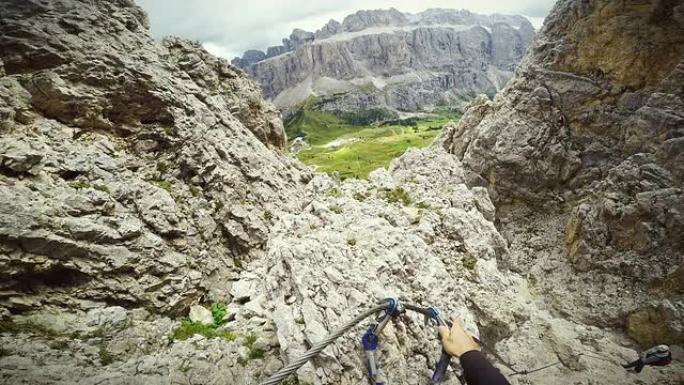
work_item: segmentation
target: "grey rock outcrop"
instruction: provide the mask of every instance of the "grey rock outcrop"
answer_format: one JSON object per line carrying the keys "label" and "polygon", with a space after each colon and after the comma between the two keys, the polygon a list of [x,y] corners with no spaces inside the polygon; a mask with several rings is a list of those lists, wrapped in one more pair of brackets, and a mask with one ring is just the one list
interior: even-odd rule
{"label": "grey rock outcrop", "polygon": [[[335,20],[331,19],[326,25],[319,30],[315,32],[315,39],[324,39],[336,34],[340,33],[344,30],[342,24]],[[270,57],[277,55],[268,55]]]}
{"label": "grey rock outcrop", "polygon": [[346,17],[342,23],[332,20],[313,35],[296,29],[280,48],[272,46],[263,57],[248,50],[242,58],[236,58],[233,63],[243,68],[263,86],[265,95],[281,108],[291,107],[314,95],[322,99],[316,107],[325,110],[350,110],[382,107],[407,111],[414,111],[439,105],[446,105],[469,99],[479,93],[495,94],[506,82],[534,36],[534,30],[529,21],[520,16],[480,15],[464,11],[433,9],[414,15],[401,13],[395,9],[385,10],[360,11]]}

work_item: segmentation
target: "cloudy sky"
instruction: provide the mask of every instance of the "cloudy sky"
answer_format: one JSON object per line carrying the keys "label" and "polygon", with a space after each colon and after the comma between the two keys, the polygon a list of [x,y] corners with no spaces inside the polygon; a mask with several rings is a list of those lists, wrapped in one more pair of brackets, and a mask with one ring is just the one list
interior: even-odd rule
{"label": "cloudy sky", "polygon": [[528,17],[537,28],[556,0],[553,0],[371,0],[135,0],[148,12],[153,35],[157,38],[169,35],[174,35],[202,42],[206,49],[215,54],[230,59],[241,54],[248,49],[263,49],[281,43],[282,38],[287,37],[295,27],[311,31],[319,29],[331,18],[340,21],[347,15],[361,9],[384,9],[393,7],[401,11],[414,13],[430,8],[445,8],[468,9],[474,12],[487,13],[521,14]]}

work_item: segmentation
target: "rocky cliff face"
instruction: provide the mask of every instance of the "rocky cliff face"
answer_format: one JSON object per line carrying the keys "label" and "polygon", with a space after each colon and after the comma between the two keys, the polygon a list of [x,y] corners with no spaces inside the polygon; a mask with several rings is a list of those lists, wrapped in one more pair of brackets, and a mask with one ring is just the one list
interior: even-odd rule
{"label": "rocky cliff face", "polygon": [[[459,126],[447,127],[432,148],[410,151],[366,180],[339,181],[310,173],[277,152],[283,136],[280,122],[243,73],[188,42],[172,38],[157,46],[148,36],[144,14],[129,1],[49,1],[5,1],[1,20],[0,143],[0,384],[256,384],[377,299],[392,295],[458,315],[486,342],[486,352],[513,384],[600,383],[682,384],[683,380],[682,155],[682,6],[673,2],[641,4],[560,0],[509,86],[492,101],[483,96],[472,102]],[[440,350],[432,329],[422,326],[422,320],[407,315],[390,323],[382,336],[381,361],[392,383],[426,384]],[[364,356],[357,327],[300,370],[294,383],[355,385],[365,381]],[[225,326],[233,338],[171,338],[191,304],[228,303]],[[674,365],[633,374],[619,365],[636,357],[638,348],[664,342],[673,346]],[[512,373],[551,365],[527,375]],[[460,383],[452,372],[445,384]],[[388,22],[371,15],[360,19]]]}
{"label": "rocky cliff face", "polygon": [[[445,148],[458,156],[472,173],[470,183],[487,187],[499,209],[500,228],[512,244],[507,264],[514,270],[527,273],[548,296],[555,309],[580,322],[628,330],[630,336],[645,345],[664,340],[684,342],[680,318],[684,307],[682,300],[684,197],[682,188],[684,137],[684,47],[681,33],[684,27],[684,6],[680,3],[619,4],[608,1],[577,2],[564,0],[557,5],[508,87],[492,101],[482,98],[472,104],[460,125],[447,130]],[[578,289],[568,294],[567,287]]]}
{"label": "rocky cliff face", "polygon": [[493,94],[504,85],[534,36],[534,29],[526,19],[519,16],[479,15],[464,11],[433,9],[414,15],[402,13],[394,9],[358,12],[345,18],[342,23],[332,20],[316,33],[295,30],[289,39],[285,39],[282,46],[269,48],[266,53],[252,50],[232,63],[243,68],[263,86],[265,95],[281,108],[293,107],[311,95],[324,98],[318,108],[328,110],[352,110],[382,107],[407,111],[413,111],[467,99],[478,93]]}
{"label": "rocky cliff face", "polygon": [[[13,316],[2,323],[1,383],[76,383],[99,373],[108,378],[107,369],[77,368],[98,355],[98,344],[91,339],[97,334],[104,345],[114,324],[129,331],[125,309],[139,309],[140,320],[186,314],[189,306],[204,298],[225,298],[241,264],[262,255],[272,223],[282,210],[293,209],[291,198],[311,175],[278,151],[286,141],[278,112],[262,99],[260,90],[243,72],[208,54],[195,44],[173,38],[156,45],[147,33],[147,16],[130,1],[3,1],[0,28],[0,267],[0,306],[2,317]],[[47,336],[62,342],[55,355],[41,363],[24,358],[25,352],[44,349]],[[106,351],[153,352],[165,341],[152,338],[139,345],[132,340]],[[35,338],[26,343],[7,333],[29,333]]]}

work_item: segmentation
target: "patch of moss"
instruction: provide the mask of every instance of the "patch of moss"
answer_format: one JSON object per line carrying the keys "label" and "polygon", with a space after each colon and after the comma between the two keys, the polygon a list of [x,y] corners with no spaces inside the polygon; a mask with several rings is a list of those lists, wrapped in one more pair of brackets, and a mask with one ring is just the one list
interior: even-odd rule
{"label": "patch of moss", "polygon": [[328,208],[333,212],[337,214],[341,214],[343,211],[341,207],[337,205],[333,205]]}
{"label": "patch of moss", "polygon": [[280,382],[281,385],[301,385],[297,379],[294,375],[293,375]]}
{"label": "patch of moss", "polygon": [[188,319],[184,319],[178,328],[174,330],[172,336],[174,340],[186,340],[196,334],[200,334],[208,338],[221,338],[230,341],[234,340],[236,337],[234,333],[230,331],[217,331],[217,325],[207,325],[197,322],[193,322]]}
{"label": "patch of moss", "polygon": [[92,187],[97,190],[107,193],[110,193],[108,186],[101,184],[93,184]]}
{"label": "patch of moss", "polygon": [[197,197],[201,196],[201,189],[198,187],[194,185],[189,185],[189,189],[192,196]]}
{"label": "patch of moss", "polygon": [[400,187],[392,189],[383,189],[384,198],[390,203],[401,203],[404,205],[409,205],[412,201],[409,195]]}
{"label": "patch of moss", "polygon": [[65,350],[69,347],[69,343],[68,340],[64,339],[58,339],[49,342],[48,345],[51,349],[61,350]]}
{"label": "patch of moss", "polygon": [[248,356],[249,359],[258,359],[263,358],[265,353],[263,350],[255,348],[251,348],[249,351]]}
{"label": "patch of moss", "polygon": [[326,194],[328,196],[338,198],[342,196],[342,195],[339,189],[335,187],[327,191]]}
{"label": "patch of moss", "polygon": [[165,190],[171,194],[175,193],[174,192],[174,188],[173,184],[167,181],[162,180],[158,180],[153,182],[159,187]]}
{"label": "patch of moss", "polygon": [[91,184],[89,182],[81,180],[77,180],[79,181],[74,181],[69,183],[69,186],[75,189],[81,189],[90,188],[91,186]]}
{"label": "patch of moss", "polygon": [[114,362],[114,356],[107,350],[106,343],[102,342],[99,347],[98,356],[99,354],[100,363],[104,366],[106,366]]}
{"label": "patch of moss", "polygon": [[467,269],[473,271],[475,268],[477,260],[478,259],[474,257],[475,256],[467,255],[463,257],[462,262],[463,266]]}
{"label": "patch of moss", "polygon": [[354,193],[353,198],[359,201],[365,201],[368,197],[368,195],[364,193],[359,192],[355,192],[357,193]]}
{"label": "patch of moss", "polygon": [[92,332],[90,334],[91,337],[99,338],[103,338],[105,335],[105,333],[104,328],[101,327],[96,329]]}
{"label": "patch of moss", "polygon": [[246,347],[249,349],[248,355],[248,359],[254,359],[263,358],[265,352],[262,350],[254,347],[254,343],[255,343],[257,339],[257,335],[255,333],[251,333],[251,334],[247,336],[244,345]]}
{"label": "patch of moss", "polygon": [[357,244],[357,240],[353,238],[349,238],[348,240],[347,238],[347,244],[351,246],[355,246]]}
{"label": "patch of moss", "polygon": [[158,171],[163,174],[168,172],[169,168],[170,168],[168,163],[162,160],[158,160],[160,161],[157,161],[156,166],[157,171]]}
{"label": "patch of moss", "polygon": [[420,209],[424,209],[428,210],[432,208],[431,207],[426,201],[421,201],[416,204],[416,207]]}

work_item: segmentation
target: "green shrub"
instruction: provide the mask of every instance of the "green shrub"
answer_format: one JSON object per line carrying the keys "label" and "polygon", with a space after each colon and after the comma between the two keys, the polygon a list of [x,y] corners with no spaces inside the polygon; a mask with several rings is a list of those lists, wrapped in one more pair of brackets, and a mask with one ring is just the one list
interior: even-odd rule
{"label": "green shrub", "polygon": [[401,203],[404,205],[409,205],[411,202],[411,197],[400,187],[392,189],[384,189],[383,191],[385,199],[390,203]]}
{"label": "green shrub", "polygon": [[357,242],[356,239],[352,238],[348,238],[350,239],[347,239],[347,244],[351,246],[355,246]]}
{"label": "green shrub", "polygon": [[335,213],[337,214],[341,214],[343,211],[341,207],[337,205],[332,205],[331,207],[330,205],[330,210]]}
{"label": "green shrub", "polygon": [[172,336],[174,340],[185,340],[196,334],[200,334],[208,338],[222,338],[231,341],[236,338],[235,334],[229,331],[216,331],[217,325],[207,325],[197,322],[193,322],[186,318],[177,329],[175,329]]}
{"label": "green shrub", "polygon": [[416,204],[416,207],[420,209],[424,209],[428,210],[432,208],[431,207],[426,201],[421,201]]}
{"label": "green shrub", "polygon": [[213,304],[210,308],[210,312],[211,311],[215,326],[219,326],[225,323],[224,318],[227,312],[227,307],[226,305],[215,303],[217,304]]}
{"label": "green shrub", "polygon": [[264,212],[264,218],[268,220],[271,220],[273,217],[273,213],[271,211],[267,210],[265,211]]}

